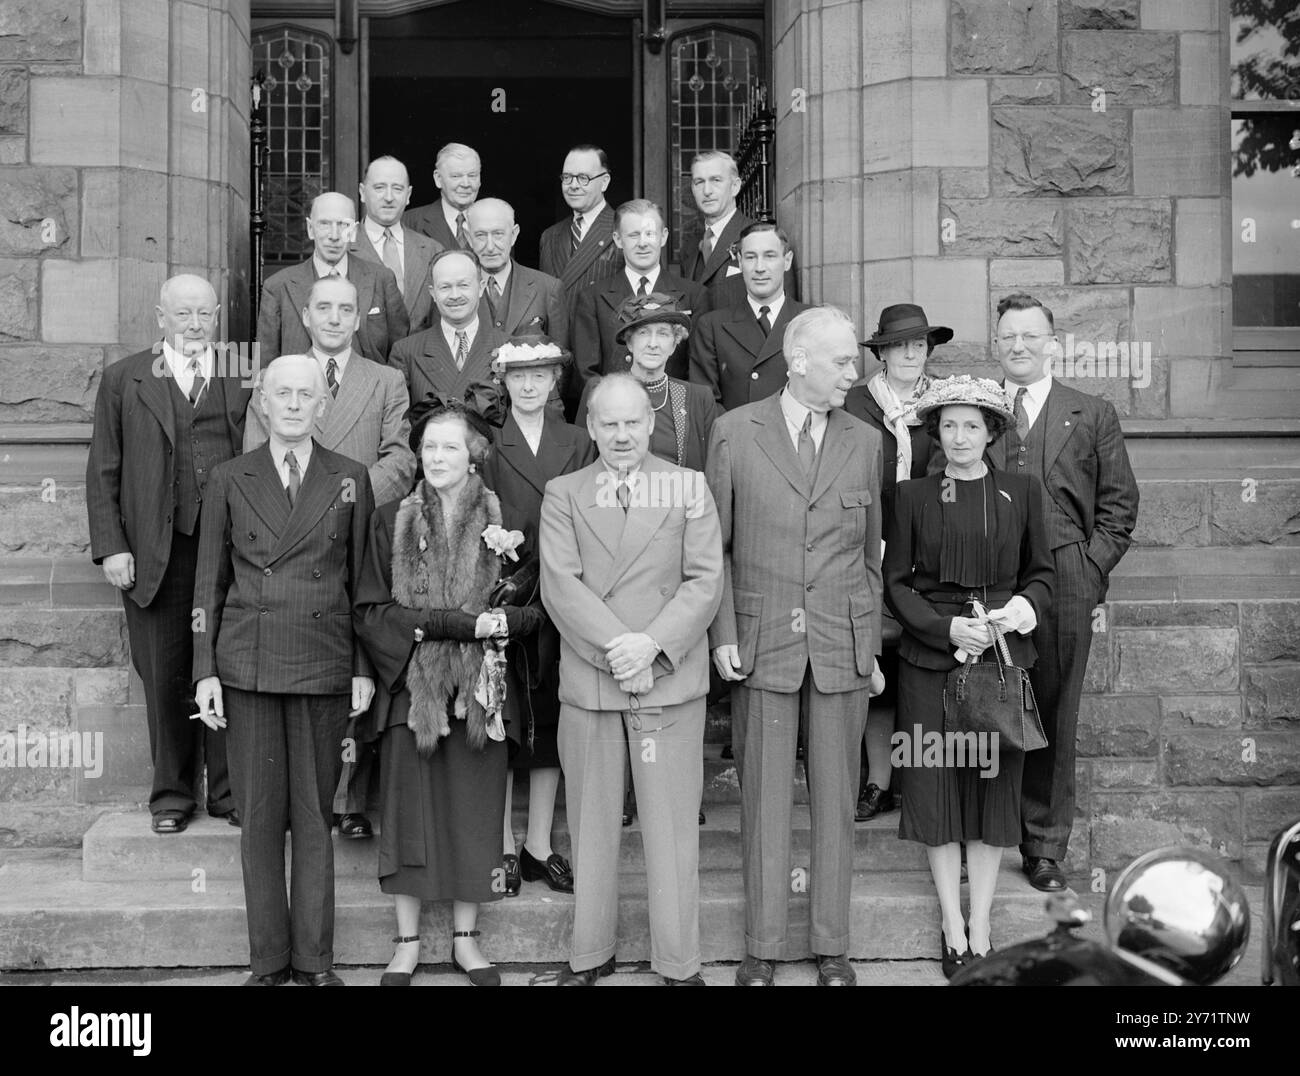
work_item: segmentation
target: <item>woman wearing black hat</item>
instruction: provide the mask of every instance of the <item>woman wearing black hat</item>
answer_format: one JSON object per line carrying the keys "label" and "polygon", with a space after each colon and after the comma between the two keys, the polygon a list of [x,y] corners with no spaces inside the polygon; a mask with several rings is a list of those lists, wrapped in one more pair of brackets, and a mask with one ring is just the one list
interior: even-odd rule
{"label": "woman wearing black hat", "polygon": [[[546,617],[539,605],[488,607],[499,579],[510,571],[505,550],[516,548],[523,535],[503,530],[500,503],[478,474],[491,449],[491,426],[463,403],[432,396],[410,408],[411,444],[421,463],[421,476],[411,494],[375,510],[353,616],[356,629],[375,665],[377,685],[375,704],[381,743],[382,827],[379,851],[380,888],[394,896],[397,924],[396,951],[380,985],[409,985],[419,954],[419,914],[422,900],[453,900],[452,961],[477,985],[500,985],[500,976],[478,949],[476,922],[480,903],[501,899],[501,813],[507,768],[506,720],[511,693],[503,689],[502,648],[493,641],[533,634]],[[492,402],[485,386],[470,388],[482,402]]]}
{"label": "woman wearing black hat", "polygon": [[[881,432],[883,461],[881,484],[882,535],[888,532],[897,483],[924,476],[938,447],[916,414],[916,401],[931,384],[924,367],[935,346],[950,340],[954,334],[949,327],[929,325],[923,308],[913,304],[895,304],[882,309],[875,335],[863,342],[882,363],[881,368],[847,394],[844,406],[847,411]],[[894,809],[898,802],[891,789],[890,744],[897,672],[897,651],[891,646],[879,659],[886,682],[886,692],[872,704],[863,745],[867,774],[863,783],[854,817],[863,822]],[[897,623],[887,616],[883,626],[886,639],[897,639]]]}
{"label": "woman wearing black hat", "polygon": [[[519,528],[526,536],[520,557],[535,563],[536,538],[545,485],[550,479],[581,469],[595,460],[597,452],[585,429],[567,424],[548,411],[547,401],[571,356],[544,335],[516,336],[493,351],[493,375],[504,384],[511,406],[502,426],[494,432],[494,448],[484,470],[484,481],[498,494],[507,526]],[[559,636],[549,621],[514,646],[510,667],[511,687],[519,696],[518,750],[513,754],[507,775],[504,807],[503,852],[507,896],[518,895],[523,881],[544,881],[553,891],[573,893],[573,874],[569,863],[551,847],[555,801],[561,772],[557,745]],[[517,854],[512,822],[513,774],[527,770],[529,791],[526,839]]]}

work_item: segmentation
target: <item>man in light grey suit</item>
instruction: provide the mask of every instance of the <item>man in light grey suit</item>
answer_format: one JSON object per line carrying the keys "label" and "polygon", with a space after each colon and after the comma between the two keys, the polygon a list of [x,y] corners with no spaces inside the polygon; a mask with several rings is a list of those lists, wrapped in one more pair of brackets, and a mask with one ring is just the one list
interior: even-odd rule
{"label": "man in light grey suit", "polygon": [[806,715],[812,851],[810,868],[811,948],[818,961],[818,985],[855,985],[855,975],[847,957],[859,754],[870,694],[881,690],[878,666],[882,580],[880,568],[880,435],[840,408],[857,375],[858,340],[848,316],[834,307],[815,307],[797,315],[786,328],[783,343],[789,382],[775,395],[728,412],[713,427],[706,472],[720,515],[727,574],[722,603],[709,633],[715,664],[723,679],[732,682],[732,736],[742,795],[742,844],[746,902],[746,958],[736,973],[737,985],[773,985],[773,961],[793,955],[788,937],[792,788],[800,710]]}
{"label": "man in light grey suit", "polygon": [[640,814],[648,880],[652,968],[670,985],[700,985],[698,807],[703,783],[702,752],[708,673],[707,628],[718,608],[722,584],[722,551],[717,512],[703,475],[648,454],[655,413],[645,389],[627,374],[613,374],[597,383],[589,398],[588,429],[601,454],[597,463],[547,483],[540,520],[541,598],[561,636],[559,750],[564,773],[575,877],[575,912],[570,963],[558,985],[591,985],[614,970],[624,769],[630,742],[633,780]]}
{"label": "man in light grey suit", "polygon": [[[416,463],[408,442],[410,425],[404,417],[409,403],[402,372],[353,353],[351,347],[359,316],[355,286],[348,279],[322,278],[313,285],[301,319],[311,339],[311,355],[320,366],[327,385],[323,411],[315,422],[314,438],[319,445],[367,467],[376,505],[400,498],[410,492]],[[352,749],[346,753],[334,805],[340,835],[353,839],[370,837],[374,832],[365,814],[367,793],[376,769],[373,723],[368,713],[360,716],[352,736]],[[269,439],[257,394],[249,403],[242,448],[248,453]]]}
{"label": "man in light grey suit", "polygon": [[402,228],[401,217],[409,202],[412,190],[405,165],[392,156],[382,156],[371,162],[359,187],[364,217],[348,252],[370,262],[387,266],[400,284],[404,304],[409,317],[409,332],[413,333],[427,327],[433,306],[427,285],[431,259],[445,247],[436,240],[411,229]]}

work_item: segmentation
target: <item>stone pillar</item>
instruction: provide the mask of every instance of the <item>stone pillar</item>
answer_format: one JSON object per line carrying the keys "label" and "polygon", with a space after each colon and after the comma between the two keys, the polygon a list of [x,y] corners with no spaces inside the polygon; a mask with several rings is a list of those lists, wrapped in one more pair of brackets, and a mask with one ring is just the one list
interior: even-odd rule
{"label": "stone pillar", "polygon": [[0,387],[0,422],[89,420],[101,364],[148,345],[157,334],[153,310],[161,282],[176,271],[194,271],[212,280],[223,303],[225,334],[236,339],[247,332],[248,78],[251,64],[248,0],[44,0],[39,4],[10,4],[0,11],[0,312],[0,369],[26,370],[25,383]]}

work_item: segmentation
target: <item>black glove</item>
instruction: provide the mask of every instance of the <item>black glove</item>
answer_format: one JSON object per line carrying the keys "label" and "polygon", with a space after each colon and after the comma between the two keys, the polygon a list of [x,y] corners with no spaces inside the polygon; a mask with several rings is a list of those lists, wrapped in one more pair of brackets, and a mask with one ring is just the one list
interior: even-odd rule
{"label": "black glove", "polygon": [[511,638],[523,636],[535,632],[540,625],[544,615],[537,606],[504,606],[503,611],[506,617],[508,631]]}
{"label": "black glove", "polygon": [[447,639],[461,641],[469,641],[474,639],[477,620],[476,614],[454,609],[428,611],[428,618],[421,626],[427,639]]}

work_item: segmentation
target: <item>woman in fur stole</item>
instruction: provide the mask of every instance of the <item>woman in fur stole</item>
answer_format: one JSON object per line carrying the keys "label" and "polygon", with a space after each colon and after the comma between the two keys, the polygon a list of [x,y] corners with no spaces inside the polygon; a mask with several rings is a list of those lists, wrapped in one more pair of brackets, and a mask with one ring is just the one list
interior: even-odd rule
{"label": "woman in fur stole", "polygon": [[478,905],[505,896],[500,850],[501,809],[508,763],[503,718],[480,683],[486,641],[534,633],[545,617],[540,605],[488,609],[488,598],[503,573],[503,560],[483,532],[502,523],[499,501],[479,476],[492,444],[490,426],[474,409],[432,396],[411,408],[411,445],[421,462],[421,475],[411,495],[378,508],[372,517],[367,552],[354,614],[356,629],[375,664],[377,721],[381,731],[382,829],[379,852],[381,890],[394,896],[397,924],[396,951],[380,985],[409,985],[419,954],[419,914],[422,900],[453,900],[452,962],[476,985],[500,985],[500,976],[478,949]]}

